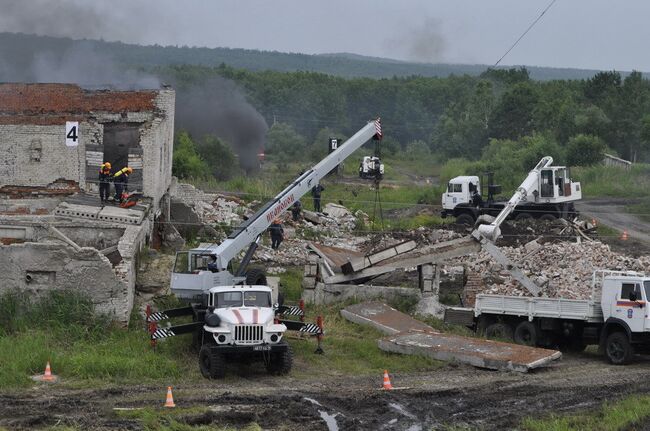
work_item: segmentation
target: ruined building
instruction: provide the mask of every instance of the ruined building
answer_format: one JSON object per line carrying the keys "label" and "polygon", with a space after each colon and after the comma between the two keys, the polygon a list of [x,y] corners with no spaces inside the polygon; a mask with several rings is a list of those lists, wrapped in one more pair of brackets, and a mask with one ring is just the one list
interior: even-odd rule
{"label": "ruined building", "polygon": [[[0,291],[17,288],[38,294],[49,289],[77,289],[87,292],[101,311],[112,313],[118,321],[127,322],[133,303],[137,254],[156,237],[156,222],[169,218],[175,93],[170,89],[132,91],[88,90],[69,84],[0,84],[0,273],[2,277]],[[98,172],[102,161],[110,161],[114,172],[125,166],[133,168],[128,190],[141,192],[143,196],[136,206],[124,209],[114,205],[101,206],[98,194]]]}

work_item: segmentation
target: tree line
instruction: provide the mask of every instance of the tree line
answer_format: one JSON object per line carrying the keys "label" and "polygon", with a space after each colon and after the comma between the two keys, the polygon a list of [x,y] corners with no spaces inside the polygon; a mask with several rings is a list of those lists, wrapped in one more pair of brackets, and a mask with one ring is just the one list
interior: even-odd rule
{"label": "tree line", "polygon": [[358,78],[348,79],[312,72],[248,71],[227,66],[209,67],[181,65],[159,68],[156,73],[172,78],[183,87],[217,76],[234,81],[242,89],[247,99],[261,114],[269,126],[266,149],[268,156],[281,162],[317,160],[325,154],[328,136],[346,137],[352,135],[369,120],[381,116],[385,137],[382,150],[389,154],[423,152],[435,155],[440,161],[461,158],[471,161],[495,159],[494,154],[509,155],[498,149],[529,150],[533,154],[543,151],[570,165],[588,165],[599,161],[605,151],[632,161],[650,161],[650,82],[637,71],[624,77],[617,71],[599,72],[590,79],[577,80],[534,81],[526,68],[487,70],[479,76],[452,76],[445,78],[410,77],[383,79]]}

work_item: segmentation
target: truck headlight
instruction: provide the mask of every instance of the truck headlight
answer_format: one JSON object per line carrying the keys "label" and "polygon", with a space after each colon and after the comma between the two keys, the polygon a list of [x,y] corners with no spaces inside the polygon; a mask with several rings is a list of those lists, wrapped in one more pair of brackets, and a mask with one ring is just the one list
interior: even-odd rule
{"label": "truck headlight", "polygon": [[278,341],[279,340],[279,336],[276,334],[272,334],[270,337],[270,341],[274,343]]}

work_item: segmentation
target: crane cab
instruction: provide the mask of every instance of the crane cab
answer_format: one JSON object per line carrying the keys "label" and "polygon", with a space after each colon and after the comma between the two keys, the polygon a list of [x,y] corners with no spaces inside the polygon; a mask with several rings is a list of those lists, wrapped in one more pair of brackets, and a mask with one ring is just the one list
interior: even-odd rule
{"label": "crane cab", "polygon": [[581,186],[579,182],[572,181],[570,177],[570,172],[568,168],[563,166],[549,166],[540,170],[538,181],[538,187],[532,190],[527,199],[534,202],[551,203],[558,203],[581,200]]}

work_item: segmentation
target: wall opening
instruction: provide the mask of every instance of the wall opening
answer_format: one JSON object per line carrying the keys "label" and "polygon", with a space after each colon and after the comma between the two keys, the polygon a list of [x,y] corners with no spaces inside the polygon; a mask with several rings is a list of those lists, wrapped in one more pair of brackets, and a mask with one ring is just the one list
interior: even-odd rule
{"label": "wall opening", "polygon": [[112,167],[113,174],[127,165],[134,169],[129,179],[129,190],[142,190],[142,149],[140,145],[140,123],[104,123],[103,146],[104,155],[103,160],[111,163]]}

